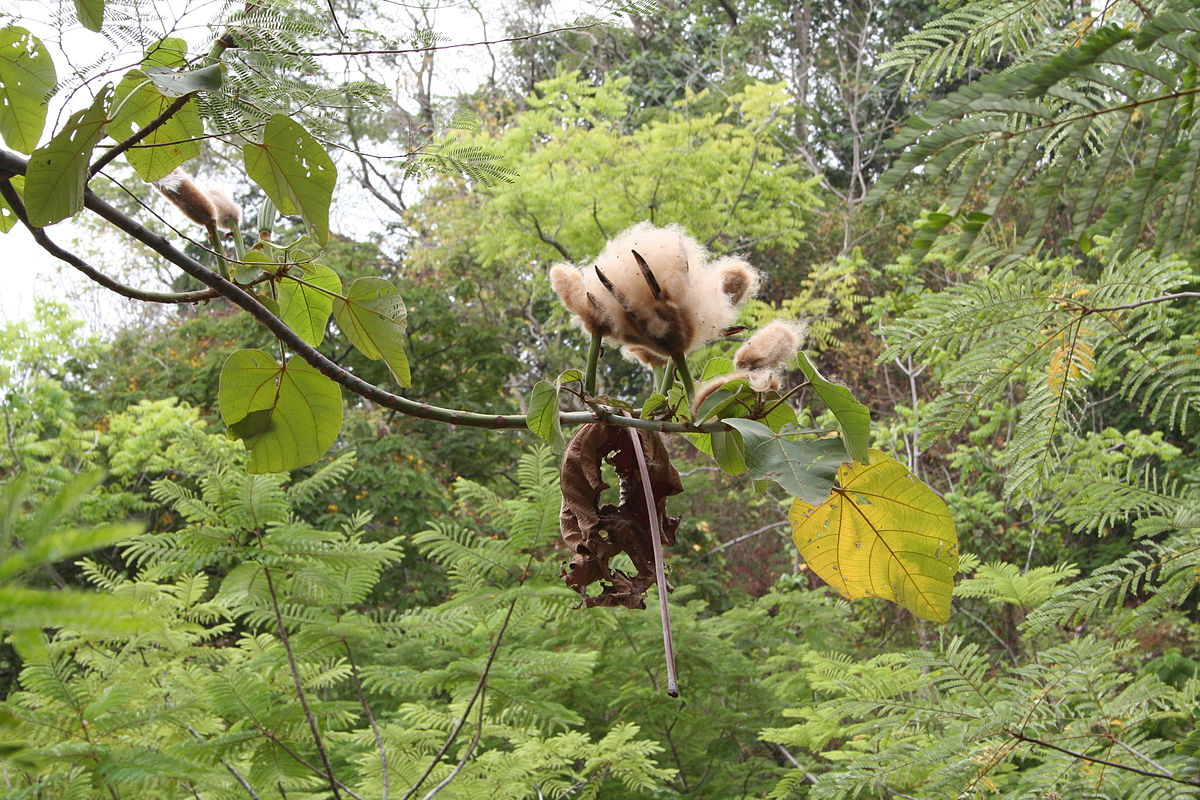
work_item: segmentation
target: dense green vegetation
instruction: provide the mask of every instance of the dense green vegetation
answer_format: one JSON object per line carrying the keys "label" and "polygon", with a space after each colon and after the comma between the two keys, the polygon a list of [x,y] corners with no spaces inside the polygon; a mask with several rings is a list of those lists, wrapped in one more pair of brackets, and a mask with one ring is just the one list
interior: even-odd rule
{"label": "dense green vegetation", "polygon": [[[566,24],[539,2],[482,13],[490,72],[464,93],[443,88],[452,45],[431,32],[432,10],[384,3],[254,2],[178,27],[121,0],[76,0],[42,20],[5,14],[0,35],[0,230],[28,226],[43,248],[126,302],[121,323],[88,330],[73,298],[42,298],[31,316],[0,328],[0,793],[6,798],[265,800],[460,798],[1200,798],[1200,541],[1197,178],[1200,173],[1200,15],[1184,0],[1079,6],[1057,1],[640,4]],[[729,297],[736,328],[684,351],[619,320],[630,295],[605,244],[641,221],[682,225],[731,276],[743,257],[763,275],[755,298]],[[562,540],[589,513],[641,530],[588,597],[571,588],[588,560]],[[745,365],[744,348],[775,319],[807,322],[806,341],[775,371]],[[670,697],[647,535],[664,531],[679,698]],[[677,314],[669,292],[712,276],[706,259],[689,259],[682,279],[661,254],[648,265],[668,292],[629,319]],[[561,263],[605,268],[617,288],[572,308]],[[50,59],[60,28],[107,43],[94,65]],[[618,345],[649,348],[653,371],[619,355]],[[593,510],[577,500],[603,479]]]}

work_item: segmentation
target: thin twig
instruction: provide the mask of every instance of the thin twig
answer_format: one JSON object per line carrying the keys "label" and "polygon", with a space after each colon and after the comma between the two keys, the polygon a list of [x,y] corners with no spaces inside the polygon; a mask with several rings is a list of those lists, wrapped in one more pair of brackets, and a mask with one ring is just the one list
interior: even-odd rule
{"label": "thin twig", "polygon": [[456,765],[447,776],[431,789],[427,794],[423,796],[422,800],[430,800],[444,788],[452,782],[466,765],[477,747],[482,736],[484,725],[484,712],[486,705],[486,693],[481,698],[479,705],[476,731],[471,741]]}
{"label": "thin twig", "polygon": [[1004,731],[1005,734],[1024,742],[1038,746],[1044,747],[1081,760],[1102,765],[1148,777],[1165,780],[1187,786],[1200,786],[1200,779],[1182,779],[1174,777],[1171,773],[1158,773],[1103,759],[1097,758],[1064,748],[1049,742],[1026,736],[1014,731]]}
{"label": "thin twig", "polygon": [[[305,693],[288,635],[269,567],[264,563],[260,563],[266,580],[267,587],[280,636],[280,640],[285,652],[297,696],[314,740],[315,745],[324,767],[334,800],[340,800],[337,781],[315,717],[312,712]],[[257,534],[259,545],[263,544],[261,534]]]}
{"label": "thin twig", "polygon": [[[577,25],[567,26],[515,36],[497,39],[449,44],[439,44],[410,48],[384,48],[365,50],[305,51],[270,51],[277,55],[300,56],[349,56],[417,54],[442,50],[486,46],[525,41],[559,33],[586,30],[597,26],[601,22],[597,21]],[[242,52],[265,52],[254,48],[242,48]]]}
{"label": "thin twig", "polygon": [[667,673],[667,694],[671,697],[679,697],[677,677],[676,673],[668,598],[668,588],[666,580],[661,533],[655,499],[643,450],[641,444],[639,431],[630,429],[628,433],[631,439],[640,474],[646,507],[650,525],[655,572],[663,635],[664,651]]}
{"label": "thin twig", "polygon": [[[224,758],[218,760],[243,788],[253,800],[262,800],[259,796],[238,770],[228,763]],[[196,739],[202,742],[206,741],[201,734],[188,725],[181,723],[183,728],[193,735]]]}
{"label": "thin twig", "polygon": [[742,535],[721,544],[703,554],[700,559],[705,559],[732,546],[779,527],[787,526],[791,523],[785,520],[767,525],[758,529]]}
{"label": "thin twig", "polygon": [[[498,649],[505,633],[514,611],[517,600],[515,596],[510,604],[504,619],[490,650],[481,675],[462,715],[444,743],[421,776],[400,800],[410,800],[449,750],[460,733],[474,704],[483,693],[490,670],[495,660]],[[520,583],[524,583],[524,574]]]}
{"label": "thin twig", "polygon": [[348,642],[342,641],[351,670],[352,677],[360,703],[372,729],[379,755],[381,772],[381,795],[380,800],[389,800],[389,766],[386,748],[379,727],[369,704],[365,696],[358,669]]}

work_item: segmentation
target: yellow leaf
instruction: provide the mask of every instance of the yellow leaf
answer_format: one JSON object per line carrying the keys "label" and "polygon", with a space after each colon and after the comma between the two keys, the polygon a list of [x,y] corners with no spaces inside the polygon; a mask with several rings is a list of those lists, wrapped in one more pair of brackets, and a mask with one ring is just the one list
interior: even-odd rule
{"label": "yellow leaf", "polygon": [[813,571],[846,598],[878,597],[900,604],[919,618],[941,622],[948,620],[954,575],[958,564],[958,544],[953,522],[943,500],[896,460],[878,450],[870,450],[870,464],[851,462],[839,467],[837,484],[829,498],[817,507],[796,499],[789,514],[795,543]]}

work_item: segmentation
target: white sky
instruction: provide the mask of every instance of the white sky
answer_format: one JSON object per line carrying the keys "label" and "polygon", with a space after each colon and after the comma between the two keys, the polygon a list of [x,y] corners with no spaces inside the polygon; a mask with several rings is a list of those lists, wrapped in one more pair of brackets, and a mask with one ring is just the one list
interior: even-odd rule
{"label": "white sky", "polygon": [[[91,301],[78,314],[93,329],[101,329],[122,317],[129,301],[97,287],[81,274],[43,251],[19,223],[8,234],[0,234],[0,324],[30,317],[35,296],[78,295],[78,290],[95,288]],[[72,0],[58,0],[59,25],[55,26],[51,3],[40,0],[0,0],[0,25],[14,22],[28,28],[41,38],[51,52],[60,81],[73,72],[77,66],[93,62],[113,48],[103,36],[65,23],[72,20]],[[223,5],[217,0],[171,0],[167,2],[145,2],[134,7],[152,15],[169,15],[163,29],[188,40],[192,50],[206,46],[212,35],[206,25]],[[481,82],[491,64],[484,49],[462,48],[443,51],[438,55],[438,90],[443,96],[470,89]],[[444,3],[433,15],[434,27],[450,42],[470,42],[485,38],[478,16],[463,2]],[[69,220],[47,229],[54,241],[70,250],[76,234]],[[335,227],[354,235],[354,222],[367,223],[367,215],[347,209]],[[63,113],[62,101],[52,102],[42,143],[52,135],[56,118]],[[497,21],[503,6],[499,0],[491,0],[487,13]],[[574,0],[566,0],[561,18],[582,6]],[[498,21],[487,31],[487,38],[495,38]],[[82,104],[78,95],[69,110],[74,111]],[[98,262],[95,266],[103,270],[105,265]]]}

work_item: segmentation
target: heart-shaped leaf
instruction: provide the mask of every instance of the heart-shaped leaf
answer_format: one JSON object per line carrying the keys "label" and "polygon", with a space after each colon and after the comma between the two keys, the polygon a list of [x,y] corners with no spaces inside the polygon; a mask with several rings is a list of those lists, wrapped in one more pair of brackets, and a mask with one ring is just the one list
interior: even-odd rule
{"label": "heart-shaped leaf", "polygon": [[111,86],[106,86],[97,95],[89,108],[73,114],[59,132],[44,146],[34,151],[28,162],[24,198],[30,223],[36,227],[51,225],[79,212],[83,207],[89,160],[93,148],[106,132],[108,101],[112,93]]}
{"label": "heart-shaped leaf", "polygon": [[340,389],[336,384],[298,357],[293,357],[281,366],[269,353],[258,350],[240,350],[230,355],[222,367],[218,396],[221,414],[232,435],[243,440],[250,453],[248,471],[252,473],[283,472],[314,462],[330,448],[341,429],[342,409]]}
{"label": "heart-shaped leaf", "polygon": [[279,284],[279,303],[281,319],[308,343],[317,346],[322,342],[329,317],[332,313],[335,296],[339,295],[342,287],[339,276],[326,265],[310,264],[304,270],[305,274],[294,278],[288,276]]}
{"label": "heart-shaped leaf", "polygon": [[869,451],[870,464],[856,462],[844,465],[838,471],[838,487],[828,499],[816,505],[797,498],[790,511],[794,539],[803,557],[815,573],[846,598],[878,597],[900,604],[922,619],[941,622],[948,620],[954,575],[958,566],[958,544],[953,522],[943,500],[896,460],[877,450]]}
{"label": "heart-shaped leaf", "polygon": [[748,475],[755,479],[767,479],[776,482],[792,496],[814,503],[821,503],[830,494],[838,465],[848,460],[841,441],[833,438],[798,442],[773,431],[761,422],[735,418],[721,420],[741,434]]}
{"label": "heart-shaped leaf", "polygon": [[868,461],[868,454],[870,435],[870,414],[868,408],[855,400],[847,388],[833,383],[823,378],[805,354],[801,353],[799,357],[799,365],[818,395],[835,416],[838,421],[847,451],[855,461],[864,462]]}
{"label": "heart-shaped leaf", "polygon": [[410,386],[411,378],[408,361],[403,347],[408,313],[403,301],[395,287],[385,279],[370,276],[356,279],[351,285],[346,298],[334,298],[334,313],[338,326],[352,343],[363,355],[372,360],[383,359],[401,387]]}
{"label": "heart-shaped leaf", "polygon": [[300,214],[315,241],[324,246],[329,238],[329,209],[336,182],[336,167],[324,149],[303,126],[283,114],[274,114],[264,128],[262,143],[247,143],[243,149],[244,164],[251,179],[264,190],[279,211],[284,214]]}
{"label": "heart-shaped leaf", "polygon": [[47,101],[55,86],[56,75],[52,59],[41,41],[24,28],[17,26],[8,26],[0,30],[0,132],[8,146],[25,154],[32,153],[37,145],[44,127],[47,111]]}

